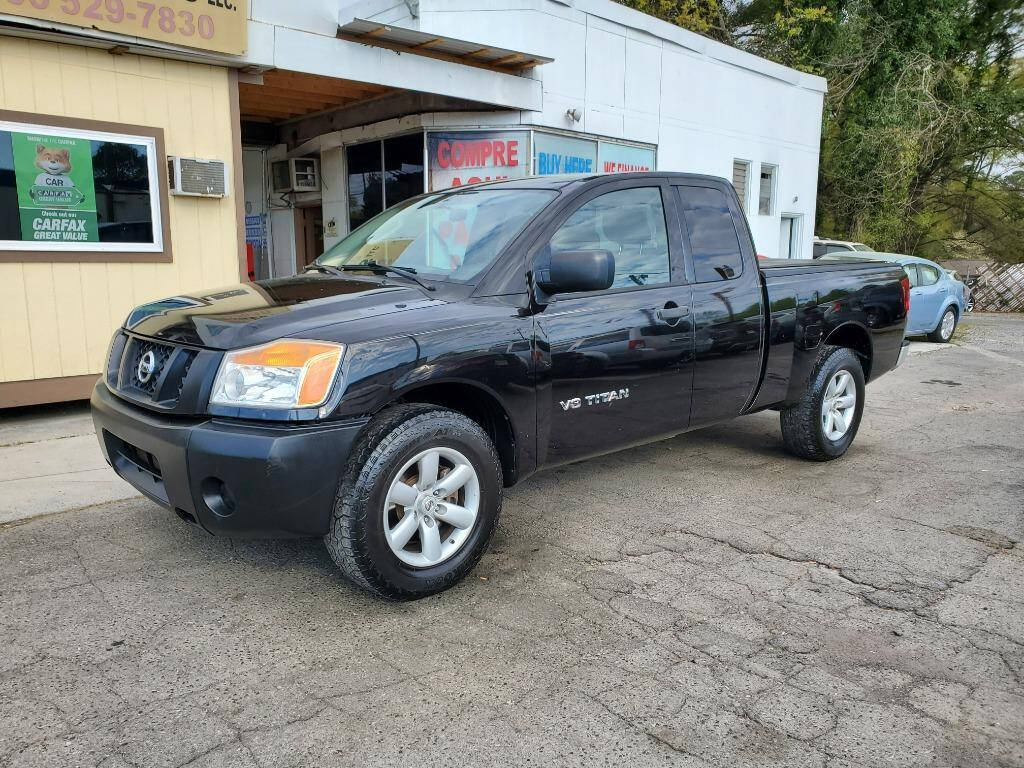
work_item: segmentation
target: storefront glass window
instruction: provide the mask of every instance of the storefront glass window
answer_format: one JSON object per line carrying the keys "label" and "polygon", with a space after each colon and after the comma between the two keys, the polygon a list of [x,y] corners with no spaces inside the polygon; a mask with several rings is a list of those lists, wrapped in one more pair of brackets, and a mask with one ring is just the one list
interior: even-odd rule
{"label": "storefront glass window", "polygon": [[110,134],[0,122],[0,250],[36,251],[157,251],[161,249],[160,198],[157,183],[155,145],[148,139],[119,138]]}
{"label": "storefront glass window", "polygon": [[348,177],[349,218],[351,230],[356,228],[383,210],[383,197],[381,145],[379,140],[347,147],[346,154]]}
{"label": "storefront glass window", "polygon": [[644,172],[655,170],[655,153],[653,149],[611,143],[601,141],[599,151],[599,171],[605,173]]}
{"label": "storefront glass window", "polygon": [[581,174],[591,174],[597,171],[597,142],[585,140],[559,135],[535,132],[534,137],[534,173],[538,175]]}
{"label": "storefront glass window", "polygon": [[487,181],[524,177],[529,173],[530,160],[529,149],[529,131],[454,131],[428,134],[429,188],[434,191]]}
{"label": "storefront glass window", "polygon": [[423,163],[424,153],[423,134],[417,133],[388,139],[383,142],[385,190],[385,206],[389,207],[424,192]]}

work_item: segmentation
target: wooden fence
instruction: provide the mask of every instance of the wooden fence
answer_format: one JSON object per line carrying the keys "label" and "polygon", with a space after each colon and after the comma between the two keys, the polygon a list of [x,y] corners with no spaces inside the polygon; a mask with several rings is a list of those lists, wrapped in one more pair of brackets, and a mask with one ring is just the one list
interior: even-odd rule
{"label": "wooden fence", "polygon": [[976,278],[977,282],[970,291],[970,298],[974,311],[988,311],[1001,312],[1024,311],[1024,264],[983,264],[975,274],[960,274],[961,279]]}

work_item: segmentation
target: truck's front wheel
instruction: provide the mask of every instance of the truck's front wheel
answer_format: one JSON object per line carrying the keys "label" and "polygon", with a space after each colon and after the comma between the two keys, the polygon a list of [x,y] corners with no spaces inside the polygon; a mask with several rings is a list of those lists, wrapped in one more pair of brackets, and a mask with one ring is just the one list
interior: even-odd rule
{"label": "truck's front wheel", "polygon": [[825,346],[820,352],[816,362],[808,377],[803,395],[798,403],[781,411],[781,426],[785,446],[788,451],[802,458],[818,461],[828,461],[842,456],[852,443],[859,428],[865,399],[865,381],[860,361],[853,351],[845,347]]}
{"label": "truck's front wheel", "polygon": [[496,526],[501,504],[501,472],[496,451],[486,432],[467,416],[431,405],[399,405],[382,413],[370,423],[354,451],[338,494],[330,532],[325,540],[328,550],[346,577],[357,585],[381,597],[398,600],[413,599],[436,593],[457,583],[474,567],[484,552]]}

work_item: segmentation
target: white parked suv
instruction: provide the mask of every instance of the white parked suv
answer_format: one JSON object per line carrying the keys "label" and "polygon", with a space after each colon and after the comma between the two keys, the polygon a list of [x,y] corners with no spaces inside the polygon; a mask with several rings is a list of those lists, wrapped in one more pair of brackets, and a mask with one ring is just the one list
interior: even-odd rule
{"label": "white parked suv", "polygon": [[815,237],[813,244],[813,258],[817,259],[826,254],[852,252],[873,252],[874,249],[862,243],[857,242],[826,239],[822,239]]}

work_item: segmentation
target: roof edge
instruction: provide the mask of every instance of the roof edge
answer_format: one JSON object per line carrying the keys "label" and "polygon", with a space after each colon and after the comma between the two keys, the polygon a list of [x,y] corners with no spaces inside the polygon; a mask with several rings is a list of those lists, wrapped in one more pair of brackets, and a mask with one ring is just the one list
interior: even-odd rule
{"label": "roof edge", "polygon": [[648,34],[665,41],[705,55],[712,59],[822,94],[827,93],[827,82],[825,78],[782,65],[670,23],[610,0],[548,0],[563,5],[569,5],[577,10]]}

